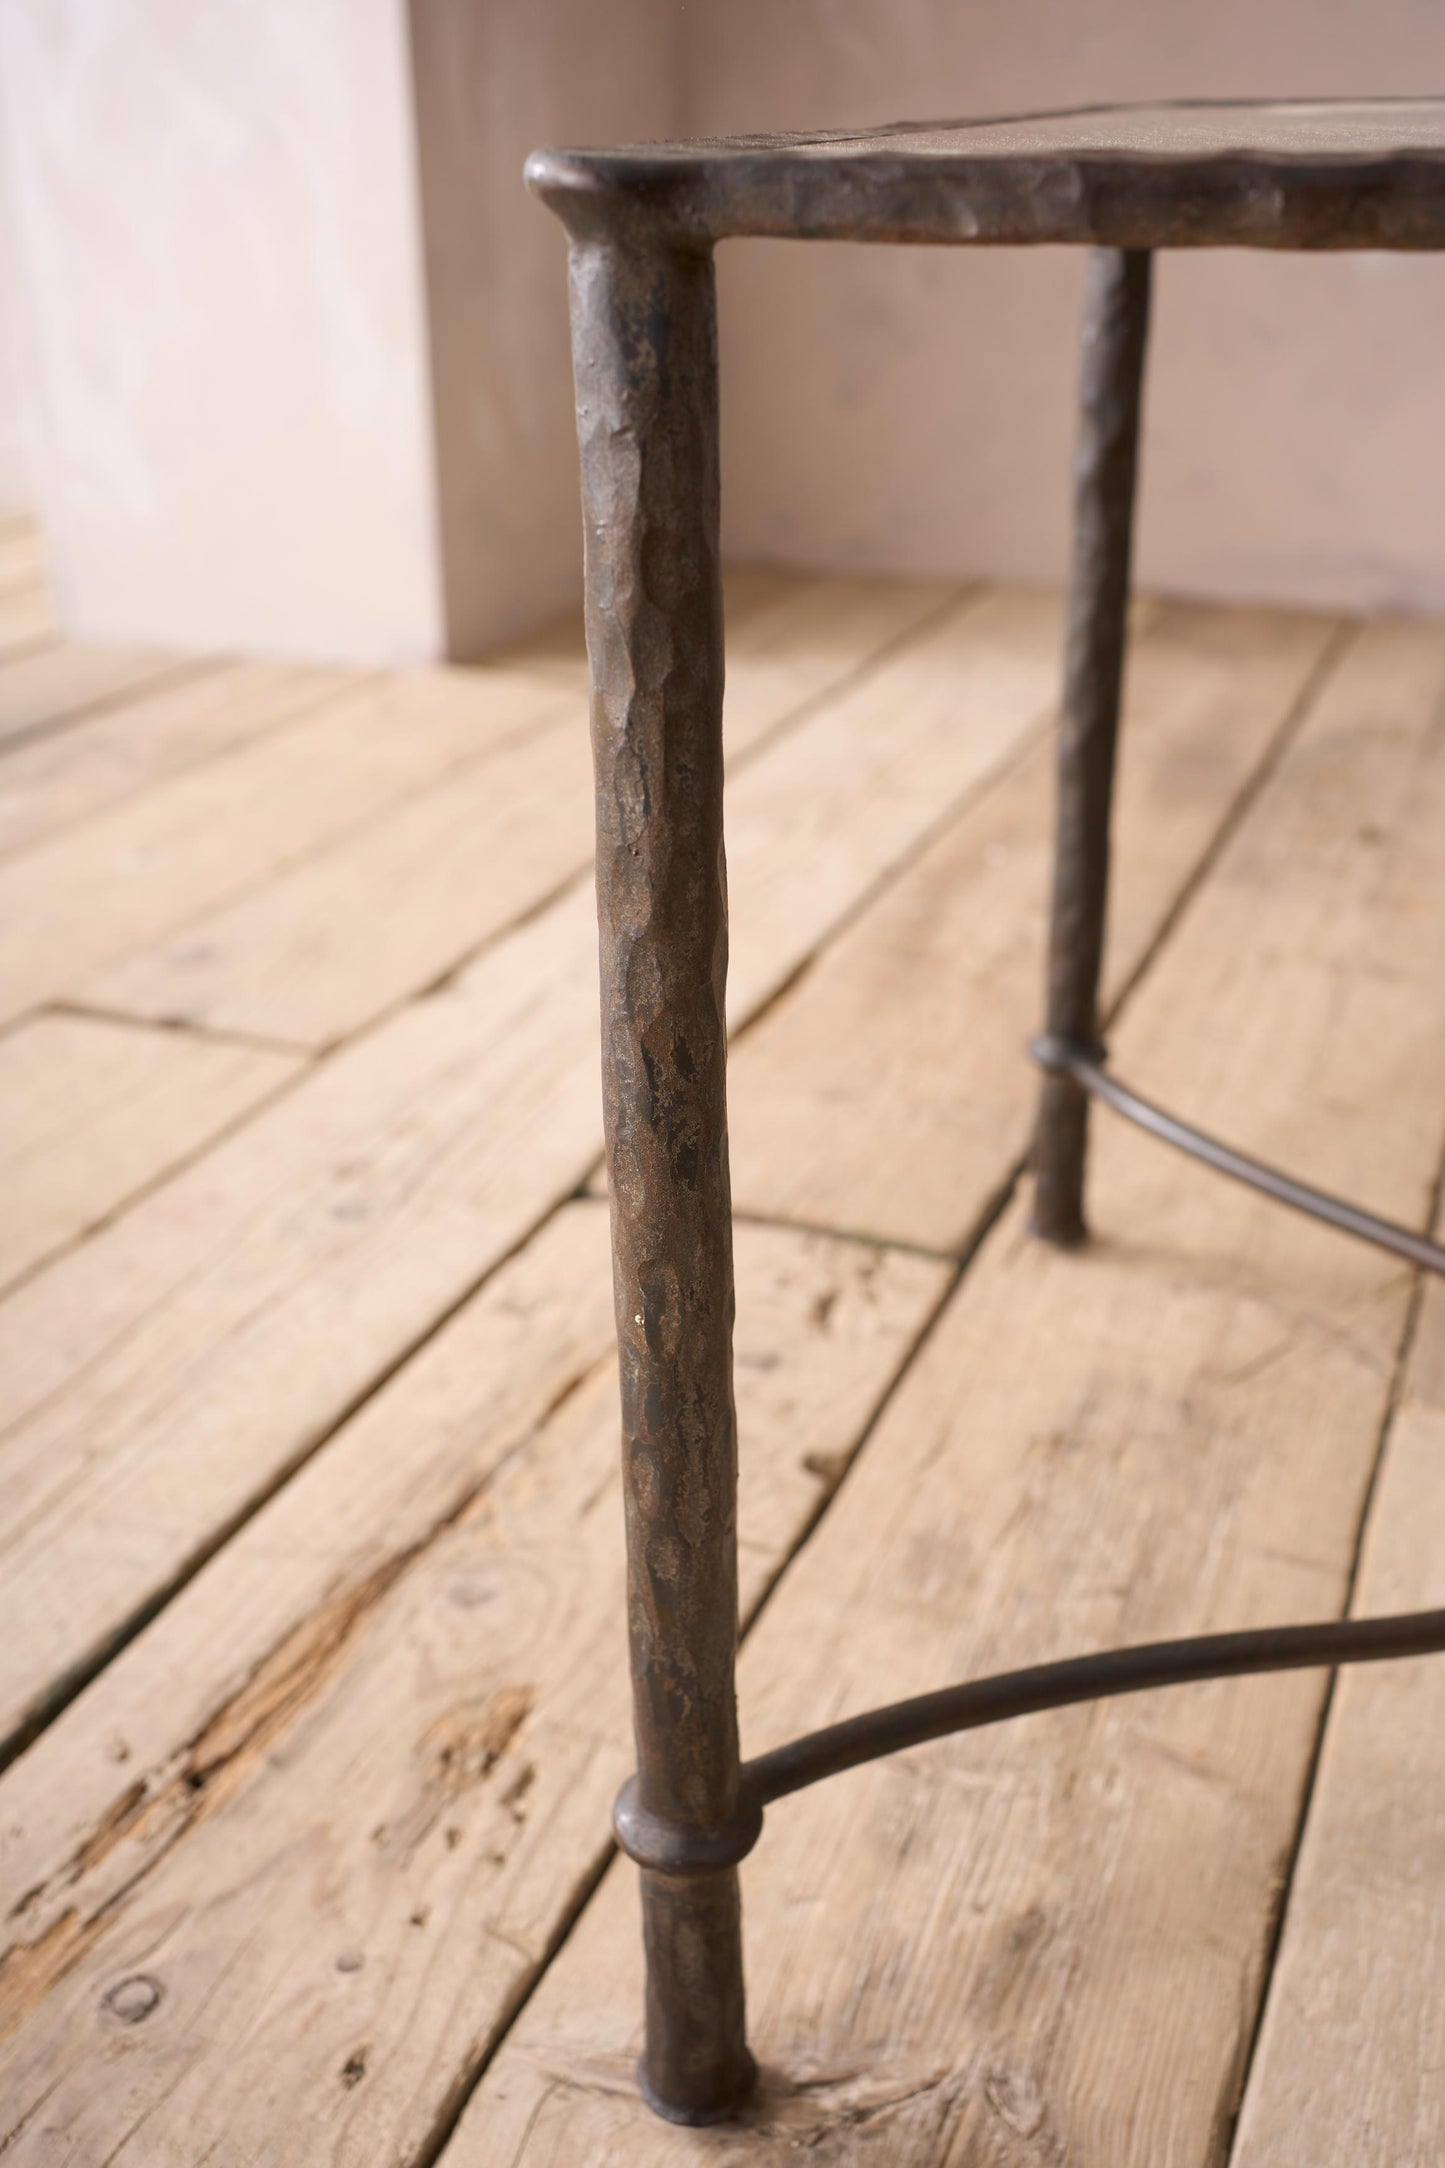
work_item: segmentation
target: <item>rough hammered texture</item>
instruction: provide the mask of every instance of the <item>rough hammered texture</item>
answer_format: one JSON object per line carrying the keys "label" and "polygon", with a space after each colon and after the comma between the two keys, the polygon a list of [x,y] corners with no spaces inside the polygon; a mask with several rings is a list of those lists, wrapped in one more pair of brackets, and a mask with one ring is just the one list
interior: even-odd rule
{"label": "rough hammered texture", "polygon": [[[1060,1045],[1092,1051],[1098,1032],[1097,995],[1102,962],[1110,861],[1110,824],[1126,640],[1138,440],[1151,281],[1150,256],[1100,248],[1091,255],[1084,318],[1080,433],[1076,478],[1074,542],[1063,699],[1058,739],[1058,793],[1047,1002],[1047,1035]],[[1035,1231],[1066,1245],[1084,1239],[1083,1191],[1088,1115],[1087,1095],[1071,1076],[1051,1071],[1042,1084],[1036,1152]]]}
{"label": "rough hammered texture", "polygon": [[[732,1265],[725,1104],[726,902],[722,828],[722,619],[718,556],[717,360],[712,245],[729,234],[933,243],[1067,242],[1093,244],[1060,809],[1047,1054],[1091,1045],[1103,922],[1151,249],[1162,247],[1445,248],[1445,101],[1135,108],[847,134],[534,153],[527,180],[570,230],[575,370],[586,526],[588,638],[592,661],[604,1077],[620,1357],[637,1772],[618,1823],[640,1856],[647,1974],[646,2096],[664,2116],[695,2123],[725,2115],[748,2089],[737,1867],[757,1828],[758,1777],[741,1802],[734,1676],[737,1631],[736,1446],[731,1377]],[[1076,1079],[1055,1068],[1044,1084],[1036,1224],[1059,1241],[1080,1235],[1086,1101]],[[870,1717],[866,1752],[887,1751],[903,1709]],[[833,1765],[824,1735],[794,1744],[817,1776]]]}
{"label": "rough hammered texture", "polygon": [[[586,543],[587,619],[592,672],[604,1090],[621,1386],[631,1656],[640,1807],[665,1822],[698,1832],[728,1825],[738,1809],[736,1463],[731,1344],[734,1309],[725,1096],[727,923],[722,814],[722,599],[718,547],[717,352],[712,254],[674,251],[628,233],[574,242],[570,270]],[[649,1983],[645,2082],[656,2106],[685,2120],[705,2119],[735,2100],[752,2078],[744,2037],[740,1913],[735,1867],[683,1883],[645,1871],[643,1897]]]}
{"label": "rough hammered texture", "polygon": [[1134,249],[1230,245],[1296,249],[1433,249],[1445,246],[1445,100],[1384,100],[1287,104],[1217,103],[1088,109],[1011,120],[897,125],[868,133],[774,136],[536,153],[527,168],[531,185],[574,229],[602,215],[635,211],[700,244],[740,234],[918,243],[1079,243]]}

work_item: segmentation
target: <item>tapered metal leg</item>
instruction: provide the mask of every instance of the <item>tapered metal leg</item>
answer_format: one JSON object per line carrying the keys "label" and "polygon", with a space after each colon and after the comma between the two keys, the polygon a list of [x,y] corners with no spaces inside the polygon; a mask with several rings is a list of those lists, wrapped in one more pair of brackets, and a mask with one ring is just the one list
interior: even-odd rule
{"label": "tapered metal leg", "polygon": [[[605,1112],[621,1381],[631,1655],[638,1771],[631,1793],[635,1814],[665,1839],[728,1831],[739,1815],[739,1754],[734,1683],[737,1632],[736,1445],[732,1382],[733,1277],[725,1096],[726,899],[722,819],[722,606],[719,568],[716,327],[712,255],[634,230],[572,241],[571,289],[585,521],[588,638],[592,667]],[[754,2079],[745,2037],[739,1894],[735,1864],[699,1871],[642,1873],[648,1986],[643,2088],[661,2114],[686,2122],[715,2120],[739,2101]]]}
{"label": "tapered metal leg", "polygon": [[[1057,1045],[1093,1049],[1098,1035],[1098,992],[1107,905],[1111,809],[1126,636],[1140,407],[1150,298],[1151,258],[1147,253],[1100,248],[1091,253],[1083,337],[1080,437],[1076,479],[1074,551],[1058,761],[1057,821],[1047,999],[1047,1037]],[[1088,1096],[1068,1074],[1047,1073],[1043,1081],[1035,1157],[1034,1230],[1065,1246],[1084,1240],[1083,1194],[1088,1118]]]}

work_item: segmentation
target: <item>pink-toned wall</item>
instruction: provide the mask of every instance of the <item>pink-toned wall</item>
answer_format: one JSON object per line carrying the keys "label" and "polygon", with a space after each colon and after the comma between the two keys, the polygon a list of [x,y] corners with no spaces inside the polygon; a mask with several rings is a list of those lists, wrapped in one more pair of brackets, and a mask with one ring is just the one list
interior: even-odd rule
{"label": "pink-toned wall", "polygon": [[[734,555],[840,567],[1055,579],[1064,568],[1080,262],[1072,252],[933,252],[742,242],[721,250],[726,539]],[[1347,605],[1445,609],[1445,258],[1281,258],[1237,252],[1163,260],[1158,273],[1144,453],[1139,569],[1146,582],[1169,590]],[[689,133],[748,132],[1172,96],[1423,94],[1445,92],[1445,3],[1428,0],[901,0],[734,0],[690,10],[684,108]]]}
{"label": "pink-toned wall", "polygon": [[679,126],[685,9],[675,0],[197,0],[0,0],[0,501],[34,491],[65,627],[80,635],[370,663],[473,653],[574,599],[580,583],[580,535],[562,230],[523,191],[522,160],[539,140],[668,134]]}
{"label": "pink-toned wall", "polygon": [[521,176],[526,154],[540,142],[627,140],[676,132],[680,119],[684,39],[690,13],[675,0],[408,0],[423,220],[437,490],[448,651],[462,657],[574,601],[579,591],[581,539],[563,235],[555,220],[525,194]]}
{"label": "pink-toned wall", "polygon": [[[34,493],[68,629],[78,634],[365,662],[480,650],[576,598],[581,554],[561,229],[522,189],[521,159],[533,144],[825,125],[1154,96],[1445,91],[1445,0],[645,0],[97,0],[0,0],[0,210],[13,213],[14,255],[0,246],[0,499]],[[1080,264],[1077,253],[902,252],[731,242],[721,251],[726,541],[732,556],[815,566],[1054,580],[1064,570]],[[1140,570],[1146,582],[1178,591],[1445,610],[1445,259],[1239,255],[1164,261],[1146,427]]]}
{"label": "pink-toned wall", "polygon": [[7,186],[17,243],[10,300],[24,301],[31,475],[64,624],[82,636],[375,662],[434,654],[441,634],[409,76],[399,0],[300,0],[293,5],[204,6],[193,0],[0,0],[0,79]]}

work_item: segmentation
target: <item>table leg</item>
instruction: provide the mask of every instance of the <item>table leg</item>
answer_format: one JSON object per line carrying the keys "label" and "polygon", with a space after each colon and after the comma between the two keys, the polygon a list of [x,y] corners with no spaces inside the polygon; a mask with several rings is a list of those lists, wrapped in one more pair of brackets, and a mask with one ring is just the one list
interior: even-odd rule
{"label": "table leg", "polygon": [[[1151,257],[1145,252],[1098,248],[1091,253],[1084,325],[1080,436],[1076,480],[1074,548],[1063,701],[1058,744],[1057,821],[1045,1037],[1066,1048],[1096,1050],[1098,1031],[1097,1003],[1107,903],[1111,809],[1126,636],[1139,422],[1151,279]],[[1043,1080],[1035,1154],[1034,1231],[1058,1244],[1075,1244],[1086,1236],[1082,1207],[1089,1104],[1084,1090],[1068,1075],[1048,1073]]]}
{"label": "table leg", "polygon": [[[725,1094],[727,921],[722,809],[722,605],[719,567],[716,320],[712,254],[634,231],[572,240],[571,297],[586,538],[587,629],[592,672],[604,1092],[621,1390],[630,1644],[638,1770],[618,1831],[638,1857],[659,1855],[627,1840],[638,1824],[694,1853],[738,1821],[736,1443],[732,1380],[733,1275]],[[680,2122],[705,2122],[724,2114],[748,2091],[754,2072],[746,2041],[737,1865],[698,1868],[695,1855],[686,1872],[642,1871],[647,1998],[642,2084],[654,2108]]]}

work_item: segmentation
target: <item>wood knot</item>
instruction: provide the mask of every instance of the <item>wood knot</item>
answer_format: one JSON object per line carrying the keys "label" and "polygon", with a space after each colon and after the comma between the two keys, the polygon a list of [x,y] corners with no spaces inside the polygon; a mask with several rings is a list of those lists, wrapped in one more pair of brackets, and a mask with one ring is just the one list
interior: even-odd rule
{"label": "wood knot", "polygon": [[163,1998],[164,1991],[160,1982],[149,1974],[135,1974],[114,1984],[103,1997],[103,2008],[121,2022],[129,2025],[140,2024],[153,2013]]}

